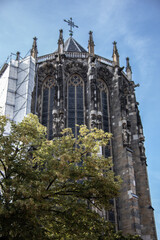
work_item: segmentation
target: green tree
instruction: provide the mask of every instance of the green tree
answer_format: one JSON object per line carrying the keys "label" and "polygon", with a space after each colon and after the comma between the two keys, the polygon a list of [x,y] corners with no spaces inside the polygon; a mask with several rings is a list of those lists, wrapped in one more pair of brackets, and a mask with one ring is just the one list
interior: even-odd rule
{"label": "green tree", "polygon": [[[65,240],[70,239],[75,240],[80,239],[111,239],[114,235],[110,229],[110,225],[93,210],[105,208],[106,210],[110,208],[109,200],[117,196],[120,185],[120,178],[115,176],[112,170],[112,164],[111,160],[98,155],[99,148],[108,144],[111,134],[105,133],[101,130],[96,129],[88,130],[85,125],[80,127],[78,140],[74,138],[71,129],[64,129],[62,133],[62,137],[50,141],[46,139],[46,128],[39,123],[38,119],[35,115],[29,114],[21,123],[17,124],[8,120],[4,116],[0,116],[0,233],[1,239],[8,239],[6,240],[19,239],[40,239],[60,239]],[[5,129],[7,124],[11,124],[11,131],[9,135],[5,136]]]}

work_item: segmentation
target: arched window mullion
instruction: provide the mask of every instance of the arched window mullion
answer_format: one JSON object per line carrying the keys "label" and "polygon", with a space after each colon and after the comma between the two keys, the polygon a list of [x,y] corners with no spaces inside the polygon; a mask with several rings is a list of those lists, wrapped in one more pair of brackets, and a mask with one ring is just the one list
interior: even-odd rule
{"label": "arched window mullion", "polygon": [[[84,83],[82,79],[77,75],[74,75],[69,79],[68,84],[68,127],[71,127],[76,137],[78,133],[78,130],[76,126],[74,125],[79,124],[84,124]],[[74,116],[74,120],[73,118]]]}
{"label": "arched window mullion", "polygon": [[43,125],[47,127],[47,135],[50,140],[52,137],[53,131],[52,127],[53,123],[53,117],[52,112],[54,103],[55,87],[56,84],[54,79],[52,77],[48,77],[43,83],[42,88],[42,108],[41,121]]}
{"label": "arched window mullion", "polygon": [[[109,130],[109,109],[108,94],[108,90],[106,85],[104,81],[99,79],[98,79],[97,83],[99,94],[99,109],[102,114],[102,119],[101,117],[102,124],[102,128],[105,132],[109,132],[110,128]],[[104,149],[103,147],[103,153],[106,157],[110,156],[110,149],[109,147],[105,147]]]}
{"label": "arched window mullion", "polygon": [[48,107],[47,120],[47,136],[49,136],[49,119],[50,105],[50,86],[49,88],[48,101]]}
{"label": "arched window mullion", "polygon": [[[105,132],[109,132],[110,130],[109,113],[109,97],[108,90],[107,86],[103,80],[98,80],[97,83],[99,94],[99,110],[101,111],[102,115],[102,128]],[[116,217],[116,206],[115,199],[111,199],[110,202],[113,208],[107,211],[106,212],[106,220],[111,222],[114,224],[116,220],[115,215]],[[103,155],[106,157],[112,156],[111,140],[109,144],[109,145],[105,147],[102,148]]]}
{"label": "arched window mullion", "polygon": [[102,108],[103,122],[103,130],[106,132],[110,131],[109,130],[108,115],[108,100],[106,91],[103,90],[102,93]]}
{"label": "arched window mullion", "polygon": [[49,108],[48,119],[49,119],[48,124],[48,132],[49,130],[48,134],[49,138],[52,138],[53,131],[52,127],[53,129],[53,115],[52,111],[53,113],[54,101],[55,89],[54,85],[51,85],[50,87],[49,102],[49,106],[48,110]]}
{"label": "arched window mullion", "polygon": [[49,95],[48,97],[49,93],[48,95],[49,89],[50,88],[46,87],[44,88],[43,89],[43,94],[42,109],[42,124],[47,127],[48,115],[48,99]]}

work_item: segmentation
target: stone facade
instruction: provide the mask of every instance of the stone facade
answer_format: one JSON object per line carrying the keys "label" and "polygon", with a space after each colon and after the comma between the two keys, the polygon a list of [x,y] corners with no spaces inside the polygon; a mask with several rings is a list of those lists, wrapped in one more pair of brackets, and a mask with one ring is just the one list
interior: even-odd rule
{"label": "stone facade", "polygon": [[119,65],[119,55],[115,41],[113,44],[113,61],[109,60],[95,54],[94,51],[94,44],[92,32],[89,33],[88,52],[83,48],[71,37],[64,43],[62,30],[60,30],[58,45],[58,50],[54,53],[43,56],[37,57],[37,52],[36,38],[34,38],[34,43],[31,51],[37,62],[34,90],[32,96],[32,112],[38,114],[40,120],[48,129],[48,138],[51,139],[60,135],[61,131],[64,127],[72,127],[75,135],[79,133],[74,124],[78,123],[85,124],[89,127],[97,127],[112,132],[113,136],[109,153],[113,159],[115,173],[123,179],[120,196],[117,200],[113,200],[113,210],[109,212],[105,213],[105,217],[115,223],[116,230],[122,230],[124,234],[130,233],[133,234],[138,234],[145,240],[157,240],[156,234],[153,210],[151,204],[146,167],[147,167],[144,144],[143,130],[135,95],[135,84],[132,80],[132,73],[128,57],[126,60],[126,74]]}

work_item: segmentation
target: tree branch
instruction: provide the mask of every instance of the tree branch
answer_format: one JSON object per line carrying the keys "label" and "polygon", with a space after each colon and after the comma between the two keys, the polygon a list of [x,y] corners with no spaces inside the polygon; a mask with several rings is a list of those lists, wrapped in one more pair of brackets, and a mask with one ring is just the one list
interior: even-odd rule
{"label": "tree branch", "polygon": [[2,182],[0,182],[0,185],[3,190],[4,190],[4,188]]}
{"label": "tree branch", "polygon": [[101,209],[88,198],[87,200],[96,208],[100,211],[102,211],[102,209]]}
{"label": "tree branch", "polygon": [[57,176],[55,176],[55,178],[51,181],[46,189],[48,191],[51,186],[53,183],[57,178]]}
{"label": "tree branch", "polygon": [[0,161],[2,163],[4,171],[5,171],[5,175],[7,170],[5,165],[3,161],[2,160],[1,158]]}
{"label": "tree branch", "polygon": [[0,175],[1,174],[4,179],[5,177],[2,171],[0,171]]}

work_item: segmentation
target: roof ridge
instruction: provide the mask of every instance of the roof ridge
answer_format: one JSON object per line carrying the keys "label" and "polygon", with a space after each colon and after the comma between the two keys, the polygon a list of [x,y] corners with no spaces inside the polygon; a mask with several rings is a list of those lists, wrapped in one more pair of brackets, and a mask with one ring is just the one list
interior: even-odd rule
{"label": "roof ridge", "polygon": [[85,53],[87,52],[74,38],[70,37],[65,41],[64,46],[64,51],[67,52],[78,52],[82,53],[85,52]]}
{"label": "roof ridge", "polygon": [[76,40],[72,38],[72,39],[76,45],[80,52],[82,52],[78,45],[77,44]]}
{"label": "roof ridge", "polygon": [[66,49],[68,49],[69,44],[71,37],[68,39],[67,39],[66,43],[67,41]]}

